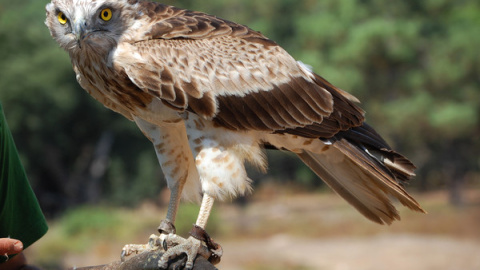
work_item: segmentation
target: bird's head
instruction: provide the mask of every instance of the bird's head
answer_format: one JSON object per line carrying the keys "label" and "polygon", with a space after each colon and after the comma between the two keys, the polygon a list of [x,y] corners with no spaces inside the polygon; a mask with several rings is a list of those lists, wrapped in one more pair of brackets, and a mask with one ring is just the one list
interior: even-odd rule
{"label": "bird's head", "polygon": [[45,23],[49,29],[52,36],[62,48],[71,53],[82,51],[84,48],[102,51],[108,51],[117,44],[119,39],[129,23],[126,19],[130,17],[123,14],[137,1],[119,0],[52,0],[52,2],[46,5],[46,19]]}

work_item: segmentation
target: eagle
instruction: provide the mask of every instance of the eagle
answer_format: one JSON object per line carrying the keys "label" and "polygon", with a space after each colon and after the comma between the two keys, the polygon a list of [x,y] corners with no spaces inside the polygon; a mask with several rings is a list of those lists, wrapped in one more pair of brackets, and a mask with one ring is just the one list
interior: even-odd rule
{"label": "eagle", "polygon": [[[368,219],[381,224],[389,224],[401,218],[390,198],[394,198],[413,211],[425,212],[404,188],[403,184],[413,177],[415,166],[406,158],[393,150],[375,130],[364,122],[364,111],[359,107],[357,98],[333,85],[312,71],[310,67],[296,60],[280,46],[260,33],[242,25],[210,15],[153,2],[138,0],[52,0],[46,7],[46,24],[54,40],[68,53],[79,84],[92,96],[108,108],[135,122],[144,135],[152,142],[171,194],[166,217],[160,222],[159,235],[152,235],[147,245],[125,245],[122,257],[146,249],[162,248],[166,250],[159,263],[159,267],[167,268],[169,259],[187,253],[186,268],[192,268],[196,255],[200,254],[218,262],[222,249],[205,231],[209,215],[215,200],[227,200],[250,192],[252,188],[244,165],[247,161],[262,170],[266,170],[265,148],[278,149],[294,153],[329,186]],[[174,225],[180,198],[201,202],[198,217],[188,239],[177,235]]]}

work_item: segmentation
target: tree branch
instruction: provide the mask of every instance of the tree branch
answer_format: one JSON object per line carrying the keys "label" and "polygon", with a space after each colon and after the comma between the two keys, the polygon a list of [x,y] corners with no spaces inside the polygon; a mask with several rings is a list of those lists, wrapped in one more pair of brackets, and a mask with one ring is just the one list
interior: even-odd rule
{"label": "tree branch", "polygon": [[[164,252],[158,251],[146,251],[131,257],[124,262],[116,261],[106,265],[83,267],[70,269],[73,270],[159,270],[158,263],[163,253]],[[194,264],[193,270],[217,270],[217,268],[211,264],[208,260],[198,254]],[[183,269],[186,263],[186,255],[182,253],[182,255],[170,261],[170,263],[167,270],[178,270]]]}

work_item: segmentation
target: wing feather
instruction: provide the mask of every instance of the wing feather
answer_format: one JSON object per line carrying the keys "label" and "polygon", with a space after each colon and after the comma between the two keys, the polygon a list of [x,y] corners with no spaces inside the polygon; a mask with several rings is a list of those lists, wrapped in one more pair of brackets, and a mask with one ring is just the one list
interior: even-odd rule
{"label": "wing feather", "polygon": [[292,126],[298,126],[302,124],[294,118],[289,111],[285,110],[278,110],[274,109],[279,105],[286,108],[290,104],[288,100],[284,97],[268,95],[268,92],[261,91],[257,96],[257,100],[267,108],[268,108],[269,112],[275,119],[278,124],[285,127]]}
{"label": "wing feather", "polygon": [[115,53],[113,61],[115,66],[122,69],[137,87],[180,111],[188,110],[213,121],[217,125],[236,130],[247,130],[251,129],[282,133],[306,133],[312,137],[333,136],[336,132],[360,125],[363,120],[363,111],[354,104],[353,97],[334,87],[320,77],[307,70],[277,44],[245,26],[202,13],[184,10],[155,3],[140,2],[145,9],[144,13],[151,21],[141,35],[136,35],[140,40],[120,43]]}

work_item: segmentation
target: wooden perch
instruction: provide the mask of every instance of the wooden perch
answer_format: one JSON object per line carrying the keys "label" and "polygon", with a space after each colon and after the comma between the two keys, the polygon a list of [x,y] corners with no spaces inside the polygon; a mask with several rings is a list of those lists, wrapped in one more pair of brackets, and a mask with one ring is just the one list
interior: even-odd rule
{"label": "wooden perch", "polygon": [[[78,268],[73,268],[70,270],[159,270],[158,263],[163,253],[164,252],[158,251],[146,251],[137,255],[133,255],[124,262],[118,261],[105,265],[84,267]],[[193,270],[219,270],[214,266],[206,259],[198,254],[194,264]],[[168,270],[178,270],[183,269],[186,263],[186,255],[184,254],[172,260],[171,260],[169,265]]]}

